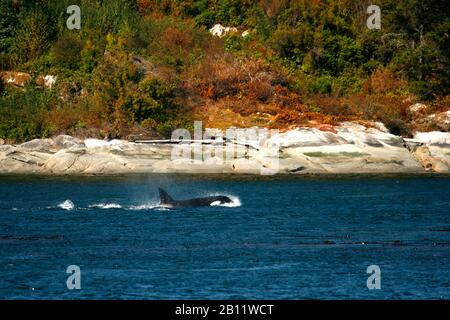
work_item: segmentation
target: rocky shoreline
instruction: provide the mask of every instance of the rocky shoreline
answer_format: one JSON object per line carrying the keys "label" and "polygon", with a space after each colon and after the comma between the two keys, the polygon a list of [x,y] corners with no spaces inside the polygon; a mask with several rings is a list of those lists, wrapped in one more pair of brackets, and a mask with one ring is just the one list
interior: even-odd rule
{"label": "rocky shoreline", "polygon": [[[211,143],[205,144],[201,141],[180,144],[172,143],[139,143],[120,140],[107,141],[92,139],[81,140],[70,136],[61,135],[54,138],[33,140],[19,145],[0,145],[0,173],[25,174],[99,174],[156,173],[191,173],[196,174],[209,173],[260,174],[304,174],[423,173],[427,172],[450,173],[450,132],[438,132],[416,133],[413,139],[406,139],[390,134],[382,124],[374,123],[370,126],[363,126],[357,123],[347,122],[334,127],[316,128],[298,128],[272,135],[265,139],[258,137],[243,144],[229,142],[221,144],[215,143],[215,154],[198,159],[190,157],[192,149],[199,148],[203,153],[206,148],[211,148]],[[221,157],[216,155],[228,152],[230,147],[238,151],[231,157]],[[184,151],[185,157],[174,157],[174,148]],[[205,129],[211,136],[219,131],[212,129]],[[251,147],[255,143],[260,147]]]}

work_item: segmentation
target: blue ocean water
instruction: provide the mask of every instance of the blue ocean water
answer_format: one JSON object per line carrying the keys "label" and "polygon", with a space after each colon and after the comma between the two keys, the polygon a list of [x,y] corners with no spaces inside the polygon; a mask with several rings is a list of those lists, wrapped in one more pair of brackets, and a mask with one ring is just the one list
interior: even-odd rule
{"label": "blue ocean water", "polygon": [[[293,177],[147,175],[105,177],[82,177],[0,176],[0,299],[450,299],[450,176],[390,177],[372,177],[366,176],[329,178]],[[163,210],[159,208],[157,190],[161,185],[176,199],[222,194],[235,196],[235,206]],[[68,290],[66,268],[75,264],[81,268],[81,290]],[[367,268],[376,264],[381,270],[381,290],[367,289]]]}

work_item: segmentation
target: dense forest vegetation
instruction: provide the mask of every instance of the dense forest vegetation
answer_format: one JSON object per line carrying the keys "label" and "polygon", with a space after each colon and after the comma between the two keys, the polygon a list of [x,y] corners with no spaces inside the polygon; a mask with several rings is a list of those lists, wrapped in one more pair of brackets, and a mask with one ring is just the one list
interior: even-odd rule
{"label": "dense forest vegetation", "polygon": [[[0,82],[0,138],[18,141],[64,133],[85,137],[130,138],[138,136],[167,135],[175,128],[192,126],[192,119],[203,120],[209,127],[250,126],[286,127],[292,125],[332,124],[345,120],[374,120],[383,122],[396,133],[407,134],[414,129],[406,107],[416,102],[425,101],[429,106],[427,113],[448,110],[450,81],[449,54],[449,5],[444,0],[203,0],[0,0],[0,68],[4,71],[28,72],[33,79],[22,89]],[[371,3],[381,7],[381,30],[366,28],[367,8]],[[68,5],[78,4],[81,9],[81,29],[69,30],[66,25]],[[207,30],[217,23],[239,29],[237,33],[230,33],[221,38],[212,36]],[[36,85],[36,79],[43,75],[57,75],[57,82],[51,90]],[[244,30],[250,30],[249,35],[241,36]]]}

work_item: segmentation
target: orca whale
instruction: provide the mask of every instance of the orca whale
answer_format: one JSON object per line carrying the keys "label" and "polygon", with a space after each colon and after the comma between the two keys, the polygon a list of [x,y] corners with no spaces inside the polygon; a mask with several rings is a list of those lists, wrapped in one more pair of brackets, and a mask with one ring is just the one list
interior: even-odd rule
{"label": "orca whale", "polygon": [[214,196],[202,198],[198,198],[183,200],[175,200],[163,189],[159,188],[160,202],[160,207],[174,208],[197,207],[207,206],[211,206],[211,204],[219,204],[217,205],[229,203],[233,202],[229,197],[225,196]]}

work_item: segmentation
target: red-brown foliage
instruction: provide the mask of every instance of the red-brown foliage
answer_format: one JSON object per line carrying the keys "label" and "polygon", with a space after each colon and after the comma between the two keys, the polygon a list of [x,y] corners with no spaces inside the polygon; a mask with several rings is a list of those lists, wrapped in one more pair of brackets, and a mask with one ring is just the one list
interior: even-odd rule
{"label": "red-brown foliage", "polygon": [[188,34],[176,28],[172,27],[168,27],[164,32],[163,38],[165,46],[171,51],[175,50],[180,49],[187,51],[191,50],[193,46],[193,42],[192,37]]}
{"label": "red-brown foliage", "polygon": [[407,88],[407,81],[397,76],[392,72],[386,69],[382,69],[375,72],[363,85],[363,91],[367,94],[385,94],[389,92],[393,92]]}
{"label": "red-brown foliage", "polygon": [[274,88],[272,86],[267,80],[253,79],[248,83],[248,92],[250,97],[254,99],[256,99],[262,102],[265,102],[269,100],[272,96],[274,92]]}

